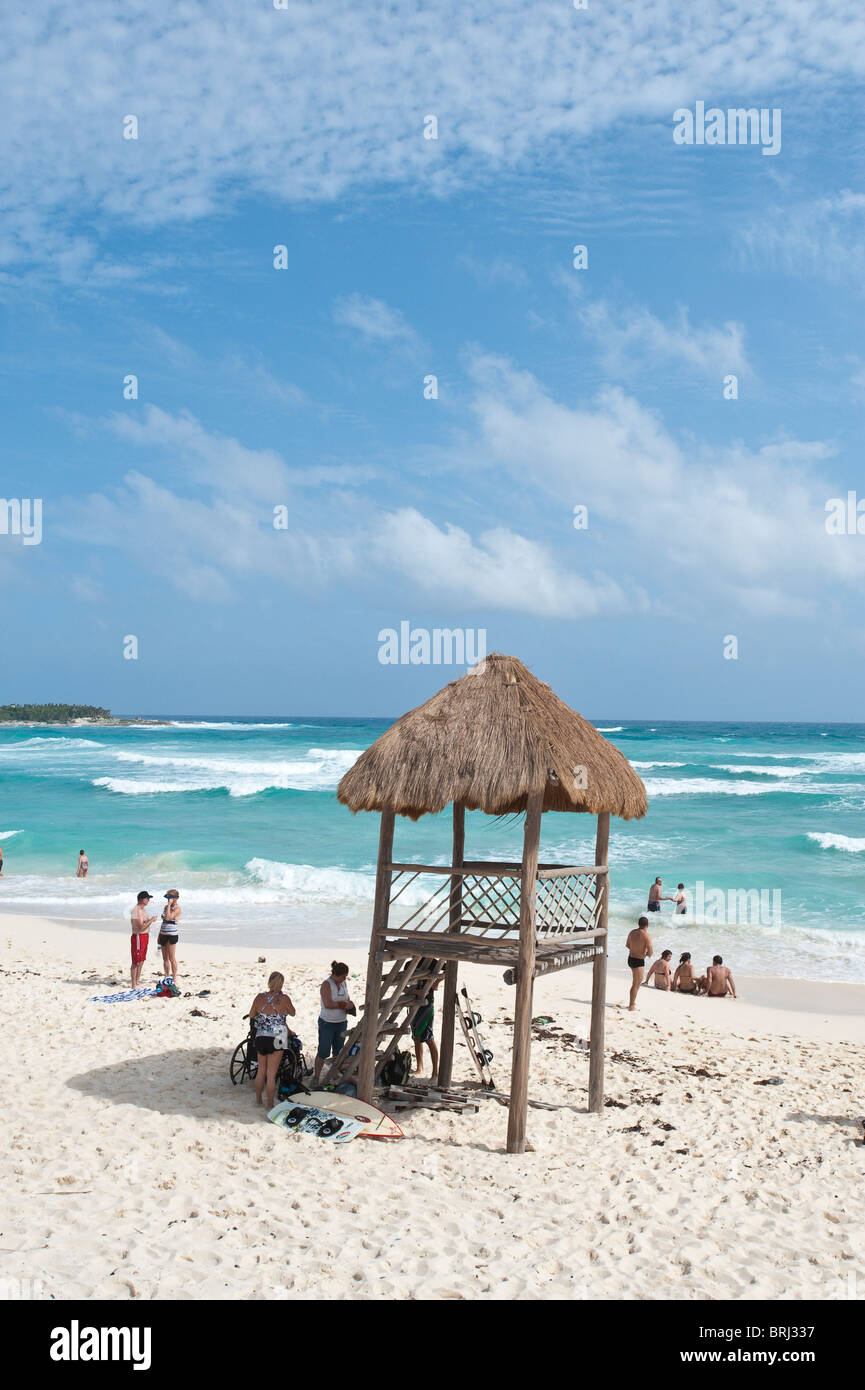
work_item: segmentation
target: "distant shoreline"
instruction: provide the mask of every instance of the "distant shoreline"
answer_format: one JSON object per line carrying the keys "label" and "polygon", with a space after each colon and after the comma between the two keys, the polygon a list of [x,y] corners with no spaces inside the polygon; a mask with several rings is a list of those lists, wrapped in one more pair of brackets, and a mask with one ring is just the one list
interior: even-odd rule
{"label": "distant shoreline", "polygon": [[169,726],[172,721],[162,718],[128,717],[113,717],[108,719],[78,718],[63,720],[37,721],[15,720],[0,720],[0,728],[23,728],[27,729],[40,728],[107,728],[137,726]]}

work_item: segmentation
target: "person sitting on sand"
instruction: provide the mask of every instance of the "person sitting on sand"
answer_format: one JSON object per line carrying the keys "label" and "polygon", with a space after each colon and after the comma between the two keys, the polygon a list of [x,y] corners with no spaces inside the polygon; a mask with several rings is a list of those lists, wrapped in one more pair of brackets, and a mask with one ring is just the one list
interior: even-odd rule
{"label": "person sitting on sand", "polygon": [[89,866],[89,861],[85,852],[82,848],[79,853],[76,877],[81,878],[87,878]]}
{"label": "person sitting on sand", "polygon": [[176,953],[179,937],[179,920],[183,910],[179,905],[179,891],[170,889],[165,895],[166,905],[163,910],[162,921],[157,942],[162,951],[163,965],[163,973],[165,977],[171,977],[176,982],[178,977],[177,968]]}
{"label": "person sitting on sand", "polygon": [[733,978],[730,969],[723,965],[723,958],[716,954],[713,958],[713,964],[707,968],[706,974],[700,982],[703,987],[707,997],[722,998],[728,995],[736,999],[736,993]]}
{"label": "person sitting on sand", "polygon": [[661,901],[670,901],[675,902],[676,900],[668,896],[663,896],[661,892],[662,884],[662,878],[657,876],[654,882],[650,887],[648,897],[647,910],[650,912],[661,912]]}
{"label": "person sitting on sand", "polygon": [[628,964],[632,971],[632,982],[629,999],[628,1009],[633,1012],[636,1008],[636,1000],[643,977],[645,960],[653,955],[652,943],[648,931],[648,918],[642,915],[638,920],[637,927],[630,932],[626,941],[626,947],[628,951]]}
{"label": "person sitting on sand", "polygon": [[[438,1049],[434,1036],[435,1001],[434,996],[440,982],[436,980],[415,990],[415,998],[424,1000],[414,1019],[411,1029],[415,1047],[416,1064],[415,1074],[421,1074],[423,1070],[423,1046],[427,1046],[430,1053],[432,1071],[431,1085],[436,1086],[439,1061]],[[438,973],[438,962],[434,960],[424,961],[420,968],[422,972],[432,975]]]}
{"label": "person sitting on sand", "polygon": [[674,992],[699,995],[700,987],[694,973],[690,952],[683,952],[673,978],[672,987]]}
{"label": "person sitting on sand", "polygon": [[649,985],[654,977],[655,988],[669,991],[671,987],[670,967],[669,963],[672,955],[671,950],[664,950],[659,958],[651,967],[643,982],[644,985]]}
{"label": "person sitting on sand", "polygon": [[320,987],[321,1006],[318,1024],[319,1041],[314,1070],[315,1080],[319,1079],[325,1062],[332,1056],[337,1058],[344,1044],[347,1028],[347,1013],[356,1013],[356,1008],[350,998],[347,985],[348,967],[344,962],[333,961],[331,967],[331,975]]}
{"label": "person sitting on sand", "polygon": [[268,1109],[272,1109],[275,1103],[276,1077],[289,1036],[295,1036],[287,1026],[287,1016],[295,1017],[296,1010],[289,996],[283,992],[284,976],[275,970],[268,978],[268,990],[256,995],[248,1014],[255,1026],[255,1050],[257,1061],[255,1081],[256,1105],[263,1105],[262,1096],[266,1086]]}
{"label": "person sitting on sand", "polygon": [[147,908],[152,896],[146,891],[140,891],[137,896],[137,903],[131,915],[132,934],[131,939],[131,989],[138,989],[148,947],[150,926],[157,920],[156,915],[147,917]]}

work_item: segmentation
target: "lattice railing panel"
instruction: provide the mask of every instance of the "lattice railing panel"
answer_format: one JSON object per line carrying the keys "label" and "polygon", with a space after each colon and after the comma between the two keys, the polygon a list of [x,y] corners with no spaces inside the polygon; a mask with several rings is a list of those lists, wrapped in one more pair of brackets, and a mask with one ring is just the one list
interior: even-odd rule
{"label": "lattice railing panel", "polygon": [[[607,880],[606,875],[591,868],[557,871],[550,876],[539,875],[536,887],[536,917],[538,938],[592,929],[598,925]],[[464,934],[491,937],[495,939],[518,934],[520,918],[520,878],[517,870],[483,872],[473,869],[457,871],[461,882],[461,902],[459,908],[459,931]],[[393,865],[390,908],[398,907],[412,885],[432,872],[443,875],[438,886],[398,924],[391,915],[388,928],[390,934],[405,932],[447,932],[452,924],[452,870]]]}
{"label": "lattice railing panel", "polygon": [[585,871],[553,878],[539,878],[537,885],[536,923],[538,937],[545,937],[559,933],[593,929],[598,924],[606,885],[606,877]]}

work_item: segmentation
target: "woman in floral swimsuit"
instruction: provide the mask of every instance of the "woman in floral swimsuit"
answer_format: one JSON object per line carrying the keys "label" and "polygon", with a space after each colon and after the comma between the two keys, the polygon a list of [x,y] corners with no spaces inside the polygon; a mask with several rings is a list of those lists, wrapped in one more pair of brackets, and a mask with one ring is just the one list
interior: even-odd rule
{"label": "woman in floral swimsuit", "polygon": [[274,1107],[276,1077],[289,1036],[294,1036],[288,1028],[286,1020],[288,1016],[295,1017],[296,1010],[289,996],[281,991],[285,977],[279,972],[273,972],[268,979],[268,991],[257,994],[248,1013],[255,1025],[255,1047],[258,1065],[255,1080],[256,1103],[261,1106],[263,1093],[266,1085],[268,1110]]}

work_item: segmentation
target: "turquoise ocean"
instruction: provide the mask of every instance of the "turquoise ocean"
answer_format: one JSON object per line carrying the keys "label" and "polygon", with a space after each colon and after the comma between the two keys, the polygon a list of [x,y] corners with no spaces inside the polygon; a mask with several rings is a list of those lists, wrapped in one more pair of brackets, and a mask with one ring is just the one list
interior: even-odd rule
{"label": "turquoise ocean", "polygon": [[[294,717],[266,719],[176,717],[161,725],[0,728],[0,840],[5,856],[5,876],[0,882],[0,910],[37,913],[74,925],[125,931],[136,891],[145,887],[160,901],[168,887],[181,892],[184,940],[252,946],[320,946],[324,962],[340,947],[360,947],[368,940],[379,817],[351,814],[336,802],[336,784],[358,755],[391,721]],[[689,894],[690,915],[674,920],[670,902],[653,922],[655,947],[692,951],[702,966],[716,951],[742,972],[826,980],[865,980],[865,725],[643,723],[611,719],[596,724],[626,755],[647,784],[650,813],[641,821],[611,823],[611,955],[645,905],[649,883],[659,873],[667,894],[682,880]],[[552,814],[543,818],[542,862],[593,863],[594,821],[588,816]],[[397,820],[395,858],[420,863],[448,863],[451,820],[448,812],[413,823]],[[467,819],[468,858],[519,858],[521,824],[471,814]],[[74,877],[79,848],[87,849],[91,867],[87,882]]]}

